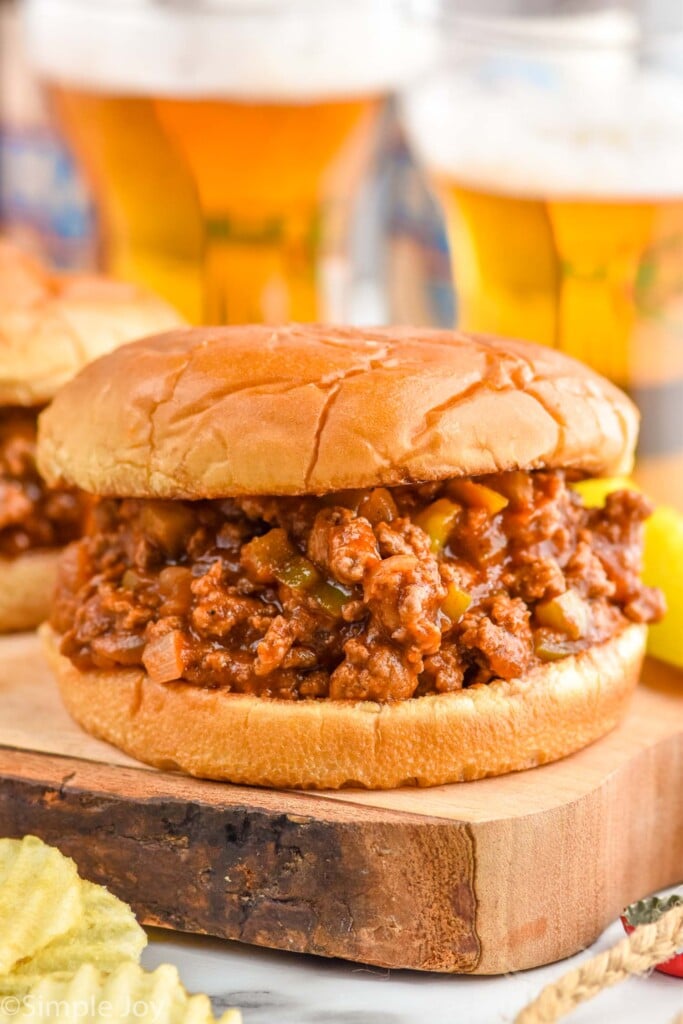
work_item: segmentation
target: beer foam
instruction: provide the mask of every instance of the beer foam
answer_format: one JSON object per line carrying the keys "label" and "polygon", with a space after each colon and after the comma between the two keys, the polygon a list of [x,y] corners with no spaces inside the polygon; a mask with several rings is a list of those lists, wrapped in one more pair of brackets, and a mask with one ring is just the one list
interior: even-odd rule
{"label": "beer foam", "polygon": [[131,94],[283,101],[379,94],[395,90],[424,65],[429,55],[431,32],[417,28],[396,0],[284,0],[278,8],[263,0],[189,0],[184,4],[161,5],[151,0],[27,0],[25,22],[29,54],[36,69],[47,78],[94,91]]}
{"label": "beer foam", "polygon": [[603,52],[591,55],[585,65],[554,67],[527,59],[513,67],[501,65],[499,76],[490,64],[483,75],[440,72],[404,97],[403,111],[407,129],[419,154],[431,172],[475,189],[524,196],[629,199],[683,196],[683,74],[663,63],[657,68],[636,65],[635,58]]}

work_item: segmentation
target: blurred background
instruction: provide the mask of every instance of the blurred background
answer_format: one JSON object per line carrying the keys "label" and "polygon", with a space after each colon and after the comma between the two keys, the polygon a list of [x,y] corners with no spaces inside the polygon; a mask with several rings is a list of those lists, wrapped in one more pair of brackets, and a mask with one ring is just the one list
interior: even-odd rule
{"label": "blurred background", "polygon": [[0,0],[0,228],[62,268],[98,268],[148,284],[171,301],[193,322],[316,320],[429,324],[520,336],[569,351],[628,390],[644,413],[637,474],[646,490],[683,508],[683,2],[677,0],[97,0]]}
{"label": "blurred background", "polygon": [[398,91],[427,63],[431,29],[419,32],[401,0],[261,0],[171,3],[152,0],[37,0],[0,0],[2,63],[0,152],[3,163],[1,210],[4,227],[66,269],[100,265],[120,275],[145,281],[197,322],[302,319],[453,323],[453,295],[449,260],[442,215],[409,150],[396,112]]}

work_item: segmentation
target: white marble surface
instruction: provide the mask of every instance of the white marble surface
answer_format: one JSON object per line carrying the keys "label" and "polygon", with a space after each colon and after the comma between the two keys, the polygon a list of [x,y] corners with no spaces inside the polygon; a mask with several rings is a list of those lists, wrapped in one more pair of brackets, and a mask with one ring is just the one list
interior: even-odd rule
{"label": "white marble surface", "polygon": [[[536,970],[499,978],[456,977],[364,968],[350,963],[270,951],[235,943],[154,932],[144,956],[144,965],[151,968],[163,962],[175,963],[188,990],[208,992],[217,1011],[231,1005],[242,1007],[245,1024],[418,1024],[504,1024],[547,983],[562,974],[571,966],[614,944],[624,935],[621,925],[616,921],[589,950],[569,961]],[[683,1008],[683,981],[655,973],[644,979],[629,980],[585,1004],[570,1017],[571,1024],[669,1024]]]}

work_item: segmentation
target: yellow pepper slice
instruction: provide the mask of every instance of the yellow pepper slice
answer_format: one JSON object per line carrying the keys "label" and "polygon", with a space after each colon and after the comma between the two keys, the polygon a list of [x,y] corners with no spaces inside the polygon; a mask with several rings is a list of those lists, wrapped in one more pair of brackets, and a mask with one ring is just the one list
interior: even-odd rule
{"label": "yellow pepper slice", "polygon": [[472,599],[470,595],[459,587],[454,583],[450,583],[447,589],[447,595],[441,607],[442,612],[454,622],[458,622],[462,616],[472,603]]}
{"label": "yellow pepper slice", "polygon": [[446,498],[440,498],[426,508],[415,517],[415,523],[430,537],[430,546],[433,553],[438,555],[443,551],[457,518],[461,511],[460,506]]}
{"label": "yellow pepper slice", "polygon": [[508,498],[486,485],[467,479],[452,481],[448,487],[449,493],[457,500],[467,505],[484,509],[492,516],[504,509],[509,503]]}
{"label": "yellow pepper slice", "polygon": [[579,481],[571,484],[571,488],[581,496],[584,506],[590,508],[603,507],[608,494],[618,490],[640,490],[633,480],[627,477],[613,477],[609,478],[592,478]]}

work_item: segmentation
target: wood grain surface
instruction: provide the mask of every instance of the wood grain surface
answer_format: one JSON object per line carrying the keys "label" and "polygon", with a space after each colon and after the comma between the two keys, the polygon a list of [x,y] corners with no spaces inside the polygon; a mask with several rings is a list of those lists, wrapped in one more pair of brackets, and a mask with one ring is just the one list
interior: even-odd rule
{"label": "wood grain surface", "polygon": [[569,955],[591,942],[626,903],[683,877],[683,675],[651,663],[625,722],[604,740],[562,762],[506,777],[426,790],[408,789],[386,792],[284,793],[201,781],[149,769],[79,731],[63,710],[34,636],[0,639],[0,835],[39,834],[75,858],[84,876],[102,882],[131,902],[145,923],[242,940],[246,942],[387,966],[451,972],[498,973],[535,966]]}

